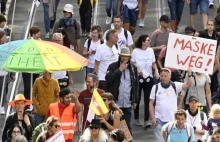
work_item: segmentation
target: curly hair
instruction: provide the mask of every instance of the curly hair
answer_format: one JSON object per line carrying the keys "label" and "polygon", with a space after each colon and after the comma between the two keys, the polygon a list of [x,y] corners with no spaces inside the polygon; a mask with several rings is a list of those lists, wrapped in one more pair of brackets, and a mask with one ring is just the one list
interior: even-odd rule
{"label": "curly hair", "polygon": [[[210,118],[214,119],[218,119],[218,114],[220,114],[220,105],[218,104],[214,104],[211,108],[211,110],[209,116]],[[220,118],[219,117],[219,119],[220,119]]]}
{"label": "curly hair", "polygon": [[121,117],[123,115],[123,111],[119,108],[113,99],[113,95],[111,93],[107,92],[105,93],[104,93],[100,96],[103,98],[107,98],[110,103],[109,106],[110,109],[114,111],[116,110],[119,111]]}

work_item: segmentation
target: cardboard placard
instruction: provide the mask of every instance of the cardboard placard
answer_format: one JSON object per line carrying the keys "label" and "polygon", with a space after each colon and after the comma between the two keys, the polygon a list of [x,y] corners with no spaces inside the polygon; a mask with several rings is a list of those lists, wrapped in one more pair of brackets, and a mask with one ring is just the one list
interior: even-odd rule
{"label": "cardboard placard", "polygon": [[65,142],[65,140],[62,130],[59,130],[59,131],[47,140],[46,142]]}
{"label": "cardboard placard", "polygon": [[126,139],[125,142],[129,142],[129,141],[133,140],[133,137],[132,137],[127,125],[125,120],[122,120],[120,123],[120,128],[124,133]]}

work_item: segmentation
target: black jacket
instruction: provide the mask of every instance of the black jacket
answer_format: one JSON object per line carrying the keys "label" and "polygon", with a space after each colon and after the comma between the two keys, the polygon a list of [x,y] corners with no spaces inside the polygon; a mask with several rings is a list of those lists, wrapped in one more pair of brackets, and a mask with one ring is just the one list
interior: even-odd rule
{"label": "black jacket", "polygon": [[[17,121],[19,121],[17,117],[17,113],[15,112],[11,114],[7,117],[6,123],[5,121],[5,125],[2,136],[2,140],[3,142],[7,140],[9,136],[10,138],[11,136],[6,135],[8,134],[8,130],[10,130],[12,126],[16,123],[20,123]],[[28,128],[25,122],[24,121],[23,119],[22,121],[22,123],[23,133],[24,131],[23,135],[28,139],[26,140],[30,141],[32,137],[32,133],[35,127],[35,121],[32,115],[29,114],[25,112],[23,113],[26,114],[29,118],[31,124]]]}
{"label": "black jacket", "polygon": [[[110,87],[109,92],[114,96],[114,100],[118,102],[119,90],[120,81],[122,73],[119,69],[120,65],[120,60],[118,61],[113,63],[109,65],[108,70],[107,68],[107,73],[105,77],[106,80],[109,85],[110,83]],[[139,84],[137,68],[132,64],[130,62],[128,65],[129,72],[130,70],[131,86],[131,95],[130,99],[133,105],[133,103],[138,103],[138,94]]]}

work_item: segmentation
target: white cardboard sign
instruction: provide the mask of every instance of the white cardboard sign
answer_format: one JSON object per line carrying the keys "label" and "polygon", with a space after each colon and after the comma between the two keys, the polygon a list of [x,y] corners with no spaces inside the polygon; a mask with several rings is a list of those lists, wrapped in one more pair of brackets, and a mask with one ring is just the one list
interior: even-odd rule
{"label": "white cardboard sign", "polygon": [[59,130],[59,131],[47,140],[46,142],[65,142],[65,140],[62,130]]}
{"label": "white cardboard sign", "polygon": [[167,47],[165,62],[165,67],[176,68],[176,69],[187,70],[189,66],[193,72],[198,72],[203,73],[212,74],[213,70],[215,55],[216,54],[217,40],[213,40],[196,37],[172,33],[170,33],[169,36]]}

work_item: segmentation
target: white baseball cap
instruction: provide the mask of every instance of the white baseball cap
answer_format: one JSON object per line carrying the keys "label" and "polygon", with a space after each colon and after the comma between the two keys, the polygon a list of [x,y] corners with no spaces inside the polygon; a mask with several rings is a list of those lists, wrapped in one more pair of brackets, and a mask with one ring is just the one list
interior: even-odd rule
{"label": "white baseball cap", "polygon": [[69,12],[73,14],[74,14],[73,9],[73,5],[69,4],[67,4],[64,6],[64,10],[63,11]]}

